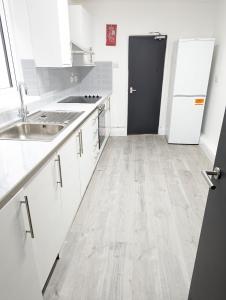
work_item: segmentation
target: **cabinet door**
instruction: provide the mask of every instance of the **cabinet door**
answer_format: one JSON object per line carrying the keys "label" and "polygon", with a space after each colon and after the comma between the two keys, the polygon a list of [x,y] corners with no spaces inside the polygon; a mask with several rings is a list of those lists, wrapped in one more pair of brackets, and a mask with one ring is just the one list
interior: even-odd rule
{"label": "cabinet door", "polygon": [[46,281],[60,249],[63,240],[60,221],[61,219],[61,201],[59,191],[58,193],[60,179],[57,172],[57,168],[59,168],[59,162],[53,159],[46,164],[28,185],[25,190],[24,194],[27,198],[29,203],[32,222],[33,226],[34,234],[33,244],[35,257],[39,273],[41,287],[43,287]]}
{"label": "cabinet door", "polygon": [[81,190],[81,195],[83,196],[87,187],[95,167],[95,154],[94,149],[96,141],[95,140],[95,127],[92,125],[94,124],[97,112],[96,112],[88,119],[82,127],[81,130],[81,140],[82,148],[80,160],[80,168]]}
{"label": "cabinet door", "polygon": [[62,62],[62,66],[71,66],[72,64],[71,42],[70,35],[69,13],[68,5],[68,1],[66,0],[58,0],[58,4],[59,32],[61,54]]}
{"label": "cabinet door", "polygon": [[35,61],[37,67],[66,67],[72,65],[71,53],[70,30],[69,23],[68,0],[25,0],[27,1],[31,35],[33,52],[34,57]]}
{"label": "cabinet door", "polygon": [[24,205],[19,202],[24,198],[18,193],[5,207],[0,210],[0,246],[1,251],[0,260],[0,298],[6,300],[23,300],[27,299],[38,300],[42,300],[41,288],[39,282],[33,252],[30,234],[26,232],[22,211]]}
{"label": "cabinet door", "polygon": [[92,43],[91,36],[92,26],[91,17],[88,12],[84,9],[82,5],[78,4],[74,5],[69,5],[69,17],[70,29],[71,39],[74,44],[81,49],[86,50],[92,47]]}
{"label": "cabinet door", "polygon": [[92,125],[93,131],[92,129],[93,137],[93,148],[94,162],[94,167],[95,167],[98,161],[99,155],[100,155],[99,142],[99,138],[98,121],[98,111],[97,111],[93,114],[92,119]]}
{"label": "cabinet door", "polygon": [[64,238],[65,237],[70,227],[81,201],[80,182],[79,166],[78,149],[77,141],[78,139],[78,134],[75,134],[66,142],[58,152],[60,158],[61,166],[62,185],[60,190],[62,205],[61,227]]}
{"label": "cabinet door", "polygon": [[111,136],[110,135],[111,129],[111,114],[110,107],[111,109],[110,101],[110,97],[109,97],[106,103],[106,129],[107,137]]}

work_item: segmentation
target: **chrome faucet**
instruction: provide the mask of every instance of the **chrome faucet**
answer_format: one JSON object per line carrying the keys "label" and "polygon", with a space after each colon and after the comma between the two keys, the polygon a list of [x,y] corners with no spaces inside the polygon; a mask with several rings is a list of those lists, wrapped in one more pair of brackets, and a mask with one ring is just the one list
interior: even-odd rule
{"label": "chrome faucet", "polygon": [[27,106],[25,106],[24,99],[24,95],[27,95],[27,89],[26,85],[22,82],[19,82],[18,85],[18,89],[20,97],[21,105],[19,111],[19,116],[22,120],[22,122],[26,122],[27,120],[27,116],[29,112],[28,113]]}

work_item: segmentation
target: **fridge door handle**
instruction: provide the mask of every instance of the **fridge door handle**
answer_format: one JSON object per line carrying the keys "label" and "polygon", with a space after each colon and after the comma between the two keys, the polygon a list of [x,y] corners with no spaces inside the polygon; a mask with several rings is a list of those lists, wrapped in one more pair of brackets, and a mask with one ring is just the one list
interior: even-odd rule
{"label": "fridge door handle", "polygon": [[185,97],[192,98],[206,98],[206,95],[195,95],[181,94],[177,94],[172,97],[177,98],[183,98],[181,97],[187,98]]}

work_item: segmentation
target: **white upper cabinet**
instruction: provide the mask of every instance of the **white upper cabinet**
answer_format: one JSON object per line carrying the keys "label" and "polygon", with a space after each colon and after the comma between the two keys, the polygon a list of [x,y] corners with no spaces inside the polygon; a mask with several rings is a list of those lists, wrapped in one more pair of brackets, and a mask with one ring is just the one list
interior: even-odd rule
{"label": "white upper cabinet", "polygon": [[70,29],[71,39],[72,43],[76,45],[79,48],[83,50],[87,50],[92,47],[92,22],[91,17],[88,12],[84,9],[82,5],[69,5],[69,9]]}
{"label": "white upper cabinet", "polygon": [[71,48],[70,31],[69,23],[68,2],[67,0],[27,0],[32,42],[33,53],[35,61],[37,67],[70,67],[72,64]]}

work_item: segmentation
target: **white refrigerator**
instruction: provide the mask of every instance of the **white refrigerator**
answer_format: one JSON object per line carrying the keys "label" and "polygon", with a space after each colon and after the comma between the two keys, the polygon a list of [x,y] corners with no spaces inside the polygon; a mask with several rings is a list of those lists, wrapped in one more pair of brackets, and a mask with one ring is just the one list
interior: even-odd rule
{"label": "white refrigerator", "polygon": [[205,105],[212,60],[214,48],[215,39],[181,39],[178,43],[176,57],[174,67],[174,73],[172,82],[169,113],[170,115],[167,135],[168,143],[183,144],[199,144],[203,116]]}

